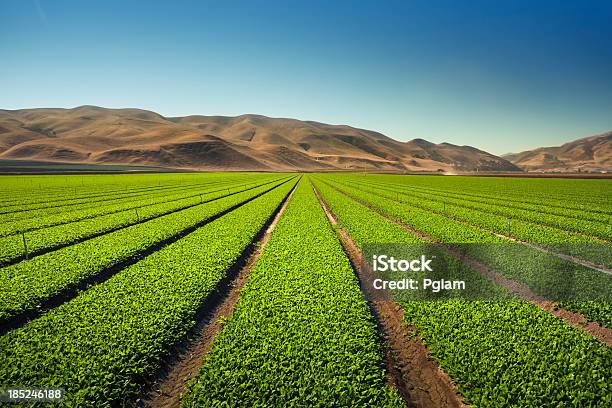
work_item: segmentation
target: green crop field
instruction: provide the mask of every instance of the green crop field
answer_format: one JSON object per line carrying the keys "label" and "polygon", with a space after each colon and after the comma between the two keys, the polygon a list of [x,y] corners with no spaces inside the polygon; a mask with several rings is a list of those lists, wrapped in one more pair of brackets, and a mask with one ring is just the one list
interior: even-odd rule
{"label": "green crop field", "polygon": [[[61,390],[61,399],[48,398],[49,406],[320,407],[456,406],[493,407],[612,407],[612,180],[408,175],[263,173],[170,173],[0,176],[0,403],[15,390]],[[467,282],[466,291],[454,287],[432,297],[406,295],[406,291],[372,289],[372,280],[381,282],[385,276],[407,276],[408,272],[380,276],[370,262],[372,248],[402,248],[417,259],[426,248],[435,248],[450,277]]]}

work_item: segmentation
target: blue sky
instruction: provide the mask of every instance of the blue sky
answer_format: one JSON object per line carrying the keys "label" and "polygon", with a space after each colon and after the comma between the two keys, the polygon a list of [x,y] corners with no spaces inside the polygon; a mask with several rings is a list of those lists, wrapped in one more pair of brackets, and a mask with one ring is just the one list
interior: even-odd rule
{"label": "blue sky", "polygon": [[612,129],[612,1],[330,1],[164,1],[126,1],[0,0],[0,108],[71,107],[88,104],[110,107],[136,107],[154,110],[164,115],[211,114],[233,115],[252,113],[351,125],[379,131],[402,141],[420,137],[432,141],[471,145],[499,154],[563,142]]}

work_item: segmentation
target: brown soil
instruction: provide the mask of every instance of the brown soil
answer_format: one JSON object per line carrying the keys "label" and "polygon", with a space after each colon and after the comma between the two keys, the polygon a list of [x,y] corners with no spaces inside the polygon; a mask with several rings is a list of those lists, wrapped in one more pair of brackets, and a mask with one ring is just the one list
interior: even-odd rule
{"label": "brown soil", "polygon": [[[386,346],[385,355],[388,383],[399,391],[407,405],[411,407],[462,407],[466,406],[453,383],[449,377],[430,356],[429,351],[417,335],[414,328],[405,325],[403,319],[403,309],[394,301],[389,294],[372,293],[374,275],[373,271],[361,262],[361,252],[346,231],[341,228],[338,233],[343,246],[359,279],[361,288],[368,302],[377,321]],[[314,186],[312,186],[331,224],[336,226],[338,222],[333,213]]]}
{"label": "brown soil", "polygon": [[338,189],[335,190],[406,229],[421,238],[430,242],[438,244],[438,248],[442,249],[450,255],[462,260],[465,263],[497,284],[508,289],[537,306],[562,319],[571,326],[583,330],[587,332],[605,344],[612,345],[612,330],[602,326],[595,322],[590,322],[582,315],[559,307],[552,301],[546,299],[534,293],[525,284],[508,279],[501,274],[491,269],[484,264],[465,255],[456,249],[442,243],[385,213],[382,212],[370,205]]}
{"label": "brown soil", "polygon": [[278,210],[262,236],[253,247],[254,249],[236,275],[230,283],[227,293],[221,294],[221,298],[216,306],[210,310],[208,314],[199,320],[194,330],[195,334],[188,344],[184,344],[175,352],[159,377],[152,385],[143,399],[138,401],[138,406],[155,408],[180,407],[180,399],[186,388],[188,381],[195,376],[205,357],[212,348],[214,340],[223,327],[223,321],[231,316],[235,305],[238,300],[242,289],[248,280],[249,274],[260,257],[272,233],[285,210],[299,182],[297,182]]}

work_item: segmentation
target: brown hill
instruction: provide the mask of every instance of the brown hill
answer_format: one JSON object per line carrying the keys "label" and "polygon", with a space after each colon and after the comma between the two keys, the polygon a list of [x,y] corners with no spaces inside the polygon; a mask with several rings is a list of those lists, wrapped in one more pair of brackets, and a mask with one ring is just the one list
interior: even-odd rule
{"label": "brown hill", "polygon": [[530,171],[549,171],[572,172],[579,171],[612,172],[612,131],[601,134],[583,138],[555,147],[544,147],[520,153],[504,155],[504,157],[523,169]]}
{"label": "brown hill", "polygon": [[446,143],[434,144],[421,139],[402,143],[377,132],[345,126],[256,115],[243,115],[235,117],[209,116],[165,117],[150,111],[135,109],[109,109],[91,106],[83,106],[72,109],[42,109],[0,110],[0,158],[80,163],[145,165],[195,169],[252,170],[294,170],[369,169],[405,171],[519,171],[517,167],[506,160],[469,146],[457,146]]}

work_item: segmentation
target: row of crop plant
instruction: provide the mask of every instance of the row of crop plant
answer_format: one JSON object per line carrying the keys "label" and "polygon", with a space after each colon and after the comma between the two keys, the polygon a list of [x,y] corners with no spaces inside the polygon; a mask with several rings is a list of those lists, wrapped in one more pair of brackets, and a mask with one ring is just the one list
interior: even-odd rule
{"label": "row of crop plant", "polygon": [[[102,208],[100,212],[105,215],[94,216],[83,219],[84,215],[78,215],[76,221],[63,220],[64,222],[53,226],[0,238],[0,265],[10,263],[32,254],[43,252],[96,236],[150,220],[205,203],[268,183],[272,183],[279,178],[269,179],[260,179],[253,183],[228,184],[222,187],[218,186],[210,190],[195,190],[188,193],[186,197],[182,195],[177,199],[171,196],[160,199],[157,204],[135,203],[130,205],[135,206],[130,209],[104,214],[110,210]],[[49,222],[48,217],[40,222]]]}
{"label": "row of crop plant", "polygon": [[[36,182],[36,187],[31,184],[32,177],[5,177],[0,180],[0,185],[6,195],[0,198],[0,213],[32,211],[32,210],[86,204],[93,201],[132,195],[146,194],[166,190],[176,190],[210,183],[229,182],[235,179],[242,179],[257,175],[253,173],[237,173],[233,174],[221,173],[195,173],[197,174],[180,176],[185,179],[177,183],[177,176],[164,174],[139,175],[131,174],[116,175],[52,176],[40,176]],[[54,188],[59,179],[61,184],[64,179],[77,184],[68,188]]]}
{"label": "row of crop plant", "polygon": [[121,271],[105,282],[88,289],[75,298],[27,324],[0,337],[0,348],[3,357],[0,361],[0,384],[17,384],[21,386],[60,387],[65,389],[66,399],[62,402],[67,406],[120,406],[133,404],[145,381],[154,377],[171,348],[194,326],[198,310],[215,289],[218,283],[253,241],[298,180],[294,178],[180,239]]}
{"label": "row of crop plant", "polygon": [[[407,324],[414,325],[435,358],[451,376],[470,404],[483,407],[514,406],[608,406],[612,401],[612,388],[608,380],[612,374],[612,350],[585,332],[571,327],[561,320],[531,304],[520,300],[490,301],[472,301],[458,298],[435,301],[400,301]],[[360,248],[369,243],[378,243],[390,238],[395,242],[414,242],[414,234],[347,196],[318,179],[315,184],[343,227],[347,230]],[[443,224],[430,223],[430,234],[438,228],[444,231]],[[475,276],[478,272],[466,271],[466,277]],[[496,290],[490,281],[490,290]]]}
{"label": "row of crop plant", "polygon": [[199,205],[104,235],[39,256],[2,269],[0,275],[0,287],[4,288],[0,294],[0,320],[5,321],[21,313],[37,308],[40,303],[91,277],[98,275],[126,261],[133,260],[170,239],[180,238],[182,234],[203,224],[213,217],[217,216],[282,184],[286,184],[289,180],[285,179]]}
{"label": "row of crop plant", "polygon": [[[612,275],[550,255],[521,244],[512,244],[501,238],[487,233],[474,226],[465,224],[426,210],[393,200],[380,200],[380,195],[343,184],[328,184],[341,192],[361,201],[365,204],[410,226],[416,230],[439,242],[459,245],[460,250],[492,267],[503,275],[526,284],[534,292],[553,300],[568,300],[564,304],[572,310],[583,314],[588,318],[609,327],[612,320],[612,303],[609,299],[612,287]],[[323,176],[321,183],[325,184],[330,181]],[[571,293],[566,290],[569,281]]]}
{"label": "row of crop plant", "polygon": [[308,182],[302,182],[280,220],[242,292],[232,316],[218,337],[183,402],[185,407],[214,406],[318,406],[403,406],[398,392],[386,386],[381,347],[375,322],[361,294],[357,279],[336,235],[330,226]]}
{"label": "row of crop plant", "polygon": [[[352,191],[359,195],[375,195],[415,211],[424,211],[436,216],[445,217],[451,223],[461,223],[482,230],[483,235],[497,235],[553,247],[557,250],[572,256],[576,256],[608,268],[612,265],[612,244],[604,242],[597,238],[583,234],[503,216],[492,214],[486,211],[480,211],[449,203],[431,201],[427,199],[391,191],[382,191],[374,187],[370,187],[330,178],[328,180],[339,184],[348,191]],[[455,237],[450,237],[445,242],[462,242],[462,237],[459,235]]]}
{"label": "row of crop plant", "polygon": [[[143,204],[161,202],[166,198],[168,199],[188,196],[202,190],[213,190],[215,186],[238,185],[245,182],[247,178],[223,180],[209,181],[187,186],[167,186],[163,188],[157,188],[130,194],[120,193],[82,199],[78,203],[48,202],[44,208],[26,209],[24,205],[11,209],[7,209],[5,213],[0,214],[0,221],[2,225],[0,232],[2,236],[16,232],[26,231],[39,228],[110,213],[136,207]],[[254,176],[250,178],[255,182],[267,176]]]}
{"label": "row of crop plant", "polygon": [[[607,239],[612,239],[612,228],[607,217],[594,213],[571,211],[567,214],[557,214],[550,211],[538,209],[526,209],[501,202],[490,203],[479,199],[456,198],[446,194],[433,194],[429,192],[414,191],[414,189],[383,186],[377,183],[364,183],[355,181],[354,184],[378,191],[383,191],[391,197],[395,194],[397,198],[403,200],[408,199],[420,202],[424,205],[431,204],[431,208],[442,210],[447,206],[454,208],[467,209],[469,213],[473,213],[480,218],[484,214],[495,216],[497,220],[505,221],[504,217],[510,217],[514,220],[520,220],[535,225],[547,226],[566,231],[575,232],[598,238]],[[499,232],[505,232],[502,228]]]}

